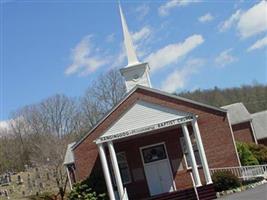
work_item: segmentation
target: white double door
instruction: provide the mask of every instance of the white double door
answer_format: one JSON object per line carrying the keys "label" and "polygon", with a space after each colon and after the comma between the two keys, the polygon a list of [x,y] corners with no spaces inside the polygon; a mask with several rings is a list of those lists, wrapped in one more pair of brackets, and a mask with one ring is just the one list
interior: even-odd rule
{"label": "white double door", "polygon": [[[171,172],[171,169],[168,157],[167,156],[163,159],[159,160],[152,162],[154,161],[147,163],[143,162],[144,166],[144,169],[150,193],[151,196],[159,194],[171,192],[175,190],[174,185],[173,176]],[[164,150],[166,150],[165,147]],[[163,152],[166,153],[166,152],[167,151]]]}

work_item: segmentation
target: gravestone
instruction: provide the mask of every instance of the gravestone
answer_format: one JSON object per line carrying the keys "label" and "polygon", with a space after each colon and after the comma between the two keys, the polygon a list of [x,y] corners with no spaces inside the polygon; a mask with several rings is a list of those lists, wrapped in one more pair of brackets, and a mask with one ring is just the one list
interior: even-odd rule
{"label": "gravestone", "polygon": [[23,184],[23,180],[19,174],[17,177],[17,184],[19,185]]}
{"label": "gravestone", "polygon": [[8,171],[7,176],[8,182],[11,183],[12,181],[11,177],[11,173],[9,172]]}
{"label": "gravestone", "polygon": [[50,175],[48,171],[46,174],[46,175],[48,182],[50,179]]}
{"label": "gravestone", "polygon": [[27,177],[27,183],[29,191],[30,190],[32,190],[32,183],[31,178],[29,173]]}
{"label": "gravestone", "polygon": [[10,184],[9,179],[7,174],[4,174],[2,177],[1,182],[2,186],[6,186]]}
{"label": "gravestone", "polygon": [[40,173],[38,168],[36,168],[36,178],[39,179],[41,178]]}
{"label": "gravestone", "polygon": [[7,190],[4,190],[4,196],[8,198],[6,199],[10,199],[9,195]]}

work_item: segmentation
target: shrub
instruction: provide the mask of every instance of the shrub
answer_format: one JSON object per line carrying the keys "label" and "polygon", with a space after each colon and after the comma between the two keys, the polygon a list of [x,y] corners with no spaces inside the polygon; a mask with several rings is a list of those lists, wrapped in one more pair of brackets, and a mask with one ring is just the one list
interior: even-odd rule
{"label": "shrub", "polygon": [[98,194],[89,187],[88,185],[81,182],[76,184],[71,192],[68,197],[69,200],[106,200],[107,198],[105,194]]}
{"label": "shrub", "polygon": [[219,172],[215,172],[212,176],[212,179],[214,184],[215,190],[219,192],[222,191],[235,188],[241,186],[241,183],[239,179],[235,175],[228,171],[217,171]]}
{"label": "shrub", "polygon": [[255,177],[257,178],[252,178],[248,180],[244,180],[242,181],[242,185],[247,185],[259,182],[264,180],[264,177]]}
{"label": "shrub", "polygon": [[257,160],[258,160],[259,164],[267,164],[267,146],[259,144],[258,145],[253,143],[248,144],[248,146],[249,149]]}
{"label": "shrub", "polygon": [[257,159],[250,150],[248,144],[240,142],[237,142],[237,148],[241,164],[244,166],[251,165],[259,165],[259,163]]}
{"label": "shrub", "polygon": [[74,185],[73,189],[69,195],[68,198],[70,200],[104,200],[108,199],[106,193],[106,186],[99,159],[94,166],[91,173],[89,177],[83,181]]}

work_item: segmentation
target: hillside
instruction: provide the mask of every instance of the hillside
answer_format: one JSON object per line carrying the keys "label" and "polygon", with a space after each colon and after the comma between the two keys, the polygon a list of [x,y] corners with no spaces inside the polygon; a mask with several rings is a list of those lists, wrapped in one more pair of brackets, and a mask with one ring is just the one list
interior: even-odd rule
{"label": "hillside", "polygon": [[222,89],[215,87],[214,89],[204,90],[196,90],[192,92],[183,92],[176,94],[176,95],[180,96],[207,104],[219,107],[230,104],[238,102],[243,102],[244,104],[247,108],[250,113],[253,113],[258,112],[263,110],[267,110],[267,85],[263,85],[256,84],[252,85],[246,85],[239,87],[232,88]]}

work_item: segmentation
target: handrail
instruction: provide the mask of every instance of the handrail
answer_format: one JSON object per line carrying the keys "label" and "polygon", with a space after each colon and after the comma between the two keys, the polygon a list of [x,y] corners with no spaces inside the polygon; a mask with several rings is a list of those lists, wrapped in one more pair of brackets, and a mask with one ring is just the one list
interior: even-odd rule
{"label": "handrail", "polygon": [[194,178],[193,177],[192,172],[190,172],[190,176],[193,184],[194,191],[196,195],[197,200],[199,200],[199,197],[196,185],[195,184]]}
{"label": "handrail", "polygon": [[262,177],[267,177],[267,164],[263,164],[265,165],[259,165],[241,166],[232,167],[216,168],[210,168],[210,170],[211,174],[212,174],[217,171],[229,171],[235,175],[239,178],[246,179],[250,178],[264,176]]}
{"label": "handrail", "polygon": [[124,193],[122,199],[123,200],[128,200],[128,196],[126,188],[124,188]]}
{"label": "handrail", "polygon": [[218,170],[219,169],[228,169],[237,168],[250,167],[267,167],[267,164],[263,164],[265,165],[253,165],[243,166],[229,167],[215,168],[210,168],[210,170],[214,170],[214,169]]}

